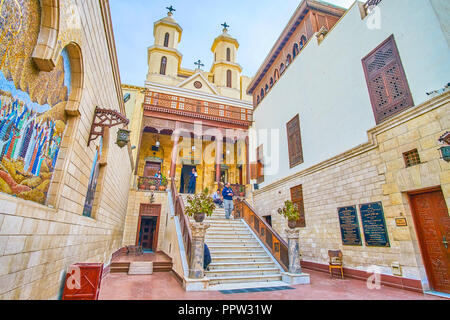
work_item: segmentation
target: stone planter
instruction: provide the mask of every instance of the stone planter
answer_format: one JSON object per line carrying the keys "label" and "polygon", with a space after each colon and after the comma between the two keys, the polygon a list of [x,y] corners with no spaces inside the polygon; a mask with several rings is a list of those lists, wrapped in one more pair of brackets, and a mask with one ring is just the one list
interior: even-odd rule
{"label": "stone planter", "polygon": [[295,229],[297,225],[297,221],[293,220],[289,220],[288,223],[289,228],[291,229]]}
{"label": "stone planter", "polygon": [[195,214],[194,215],[194,220],[199,223],[201,223],[205,220],[206,216],[206,214],[204,213],[197,213]]}

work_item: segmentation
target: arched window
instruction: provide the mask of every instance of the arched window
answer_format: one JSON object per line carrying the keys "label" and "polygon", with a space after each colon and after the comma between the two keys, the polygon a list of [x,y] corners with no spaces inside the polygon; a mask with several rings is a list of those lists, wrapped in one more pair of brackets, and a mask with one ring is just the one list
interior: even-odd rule
{"label": "arched window", "polygon": [[166,33],[165,36],[164,43],[164,47],[168,47],[169,45],[169,33]]}
{"label": "arched window", "polygon": [[276,83],[278,81],[279,77],[279,72],[277,68],[274,72],[274,82]]}
{"label": "arched window", "polygon": [[231,70],[227,70],[227,86],[228,88],[232,88],[232,74]]}
{"label": "arched window", "polygon": [[226,58],[229,63],[231,60],[231,49],[229,48],[227,48],[226,54]]}
{"label": "arched window", "polygon": [[287,56],[286,63],[286,67],[290,65],[292,61],[292,58],[290,54]]}
{"label": "arched window", "polygon": [[257,104],[261,103],[260,102],[260,97],[258,94],[257,99]]}
{"label": "arched window", "polygon": [[265,89],[261,88],[261,99],[263,99],[265,95],[264,90]]}
{"label": "arched window", "polygon": [[269,90],[269,87],[266,83],[265,89],[265,93],[266,95]]}
{"label": "arched window", "polygon": [[282,75],[285,70],[285,65],[282,63],[280,67],[280,72]]}
{"label": "arched window", "polygon": [[273,76],[272,78],[271,76],[270,83],[270,88],[272,88],[274,84]]}
{"label": "arched window", "polygon": [[300,43],[300,50],[302,50],[306,44],[307,43],[307,39],[305,35],[302,35]]}
{"label": "arched window", "polygon": [[293,49],[293,55],[294,59],[298,54],[299,52],[299,48],[297,43],[295,43]]}
{"label": "arched window", "polygon": [[166,75],[167,59],[167,57],[163,56],[165,57],[162,57],[161,61],[160,72],[161,75]]}

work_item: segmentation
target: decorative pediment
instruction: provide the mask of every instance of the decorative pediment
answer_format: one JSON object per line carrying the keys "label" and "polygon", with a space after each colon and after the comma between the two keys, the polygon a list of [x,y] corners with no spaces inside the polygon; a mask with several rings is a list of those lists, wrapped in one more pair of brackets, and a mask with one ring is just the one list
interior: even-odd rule
{"label": "decorative pediment", "polygon": [[210,83],[202,73],[198,72],[196,72],[196,73],[184,81],[177,85],[177,87],[192,90],[196,90],[211,94],[218,95],[219,95],[218,91],[215,89],[214,85]]}

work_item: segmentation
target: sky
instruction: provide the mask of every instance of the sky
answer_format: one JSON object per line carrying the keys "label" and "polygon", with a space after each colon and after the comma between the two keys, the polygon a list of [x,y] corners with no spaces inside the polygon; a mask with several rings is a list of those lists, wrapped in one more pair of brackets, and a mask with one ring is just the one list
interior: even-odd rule
{"label": "sky", "polygon": [[[228,33],[237,39],[240,44],[237,61],[243,68],[243,75],[253,77],[257,71],[298,6],[302,0],[230,0],[226,1],[208,0],[110,0],[112,18],[122,83],[139,86],[144,86],[147,73],[147,48],[154,44],[153,29],[154,22],[166,16],[168,12],[165,8],[171,5],[175,8],[174,18],[183,29],[182,38],[178,48],[183,56],[182,68],[195,69],[194,62],[200,59],[205,65],[202,70],[209,71],[213,61],[213,56],[211,48],[214,39],[221,34],[223,28],[221,24],[225,22],[230,26]],[[346,8],[350,7],[355,0],[327,0],[327,2]]]}

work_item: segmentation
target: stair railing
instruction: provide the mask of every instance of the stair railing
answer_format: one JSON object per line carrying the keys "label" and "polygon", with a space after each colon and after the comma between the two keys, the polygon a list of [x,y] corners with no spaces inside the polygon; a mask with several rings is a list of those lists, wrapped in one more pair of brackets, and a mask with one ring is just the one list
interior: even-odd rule
{"label": "stair railing", "polygon": [[277,261],[282,266],[285,271],[289,270],[289,264],[288,245],[284,239],[263,219],[259,216],[250,204],[246,200],[236,199],[235,202],[235,218],[244,220],[251,228]]}
{"label": "stair railing", "polygon": [[175,215],[179,217],[180,224],[183,241],[187,257],[188,264],[190,263],[191,259],[192,234],[191,232],[189,219],[185,213],[185,208],[183,198],[178,194],[175,183],[172,179],[171,184],[171,190],[173,205],[175,211]]}

